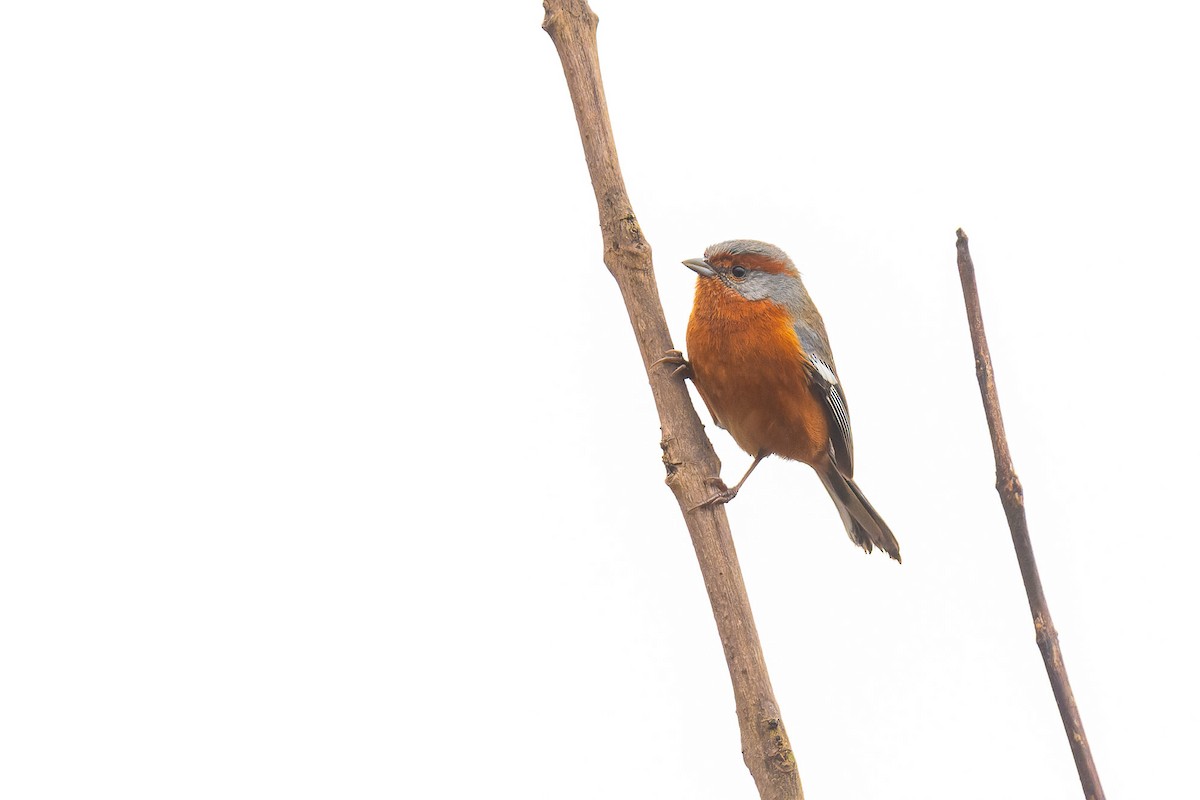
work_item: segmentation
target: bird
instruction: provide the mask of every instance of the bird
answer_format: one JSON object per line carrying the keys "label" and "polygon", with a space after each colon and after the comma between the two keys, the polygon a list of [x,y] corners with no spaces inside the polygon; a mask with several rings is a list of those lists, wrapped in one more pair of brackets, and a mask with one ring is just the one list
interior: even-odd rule
{"label": "bird", "polygon": [[707,247],[702,258],[681,262],[697,274],[694,303],[686,333],[687,360],[675,350],[660,360],[677,364],[690,377],[713,418],[754,460],[742,478],[732,489],[712,478],[723,488],[700,506],[732,501],[757,465],[770,454],[808,464],[817,474],[832,499],[850,539],[869,554],[877,546],[898,562],[902,560],[895,536],[855,482],[853,441],[845,392],[837,372],[824,322],[791,259],[778,246],[755,240],[737,238]]}

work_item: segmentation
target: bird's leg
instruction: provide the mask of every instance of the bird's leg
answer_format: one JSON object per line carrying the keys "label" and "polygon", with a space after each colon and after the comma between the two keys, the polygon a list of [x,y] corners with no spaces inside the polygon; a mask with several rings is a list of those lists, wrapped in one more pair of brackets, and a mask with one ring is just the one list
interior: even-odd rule
{"label": "bird's leg", "polygon": [[685,379],[692,378],[691,364],[683,356],[682,352],[675,349],[667,350],[663,357],[662,357],[651,364],[651,368],[656,367],[663,364],[672,365],[676,367],[671,374],[672,378],[681,376]]}
{"label": "bird's leg", "polygon": [[[709,505],[718,505],[730,502],[738,493],[743,484],[758,465],[769,454],[759,453],[739,482],[732,488],[723,488],[706,500],[690,509],[689,511]],[[724,487],[723,481],[718,477],[709,479],[711,482],[718,483]]]}

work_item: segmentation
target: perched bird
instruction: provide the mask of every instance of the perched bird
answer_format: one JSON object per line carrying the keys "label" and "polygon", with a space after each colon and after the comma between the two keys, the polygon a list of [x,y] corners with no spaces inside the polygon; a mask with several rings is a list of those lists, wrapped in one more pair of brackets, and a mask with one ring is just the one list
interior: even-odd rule
{"label": "perched bird", "polygon": [[[711,497],[709,504],[731,501],[758,463],[773,454],[808,464],[816,471],[836,506],[850,539],[869,553],[875,545],[900,561],[898,541],[853,480],[853,443],[845,395],[837,373],[824,323],[791,259],[777,246],[753,240],[730,240],[709,247],[702,258],[682,262],[698,274],[694,303],[686,338],[692,380],[713,417],[754,460],[740,483]],[[677,356],[667,361],[684,362]]]}

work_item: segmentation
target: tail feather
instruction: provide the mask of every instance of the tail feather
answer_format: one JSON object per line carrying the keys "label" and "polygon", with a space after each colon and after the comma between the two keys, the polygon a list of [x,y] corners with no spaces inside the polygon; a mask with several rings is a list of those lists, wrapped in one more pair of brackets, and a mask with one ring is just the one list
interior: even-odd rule
{"label": "tail feather", "polygon": [[831,464],[827,469],[818,472],[838,511],[850,539],[869,554],[876,545],[894,559],[901,562],[898,542],[884,521],[868,501],[854,481],[841,475]]}

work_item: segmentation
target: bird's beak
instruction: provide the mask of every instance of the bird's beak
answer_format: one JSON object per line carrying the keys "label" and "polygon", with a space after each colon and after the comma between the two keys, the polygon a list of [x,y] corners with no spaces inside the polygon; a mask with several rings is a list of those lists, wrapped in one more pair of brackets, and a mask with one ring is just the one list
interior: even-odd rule
{"label": "bird's beak", "polygon": [[686,266],[703,277],[714,277],[716,273],[708,262],[703,259],[690,259],[681,262]]}

